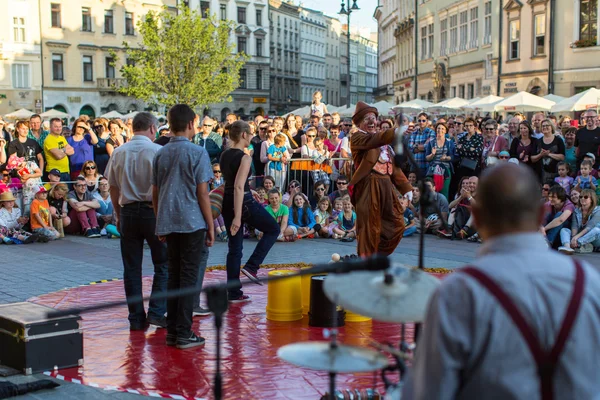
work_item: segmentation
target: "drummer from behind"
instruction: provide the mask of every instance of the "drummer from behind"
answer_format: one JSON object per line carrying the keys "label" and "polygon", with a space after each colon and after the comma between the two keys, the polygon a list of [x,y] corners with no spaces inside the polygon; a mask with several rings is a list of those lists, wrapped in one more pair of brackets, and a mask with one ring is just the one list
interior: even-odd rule
{"label": "drummer from behind", "polygon": [[[544,399],[596,399],[600,390],[600,357],[592,350],[600,340],[600,273],[583,261],[576,262],[549,249],[539,229],[544,216],[540,191],[536,177],[529,168],[512,164],[502,164],[486,171],[478,186],[478,201],[472,210],[479,233],[484,243],[471,267],[463,268],[445,279],[430,300],[422,334],[417,344],[414,366],[405,384],[402,399]],[[553,350],[555,355],[542,365],[535,363]]]}

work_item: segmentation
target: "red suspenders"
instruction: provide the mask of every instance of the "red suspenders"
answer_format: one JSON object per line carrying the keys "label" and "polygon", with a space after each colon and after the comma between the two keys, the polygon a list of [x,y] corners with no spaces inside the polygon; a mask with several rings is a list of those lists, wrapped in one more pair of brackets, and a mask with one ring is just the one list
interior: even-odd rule
{"label": "red suspenders", "polygon": [[486,274],[480,270],[472,267],[467,267],[460,270],[474,278],[494,296],[510,317],[519,330],[529,349],[536,363],[540,384],[541,400],[553,400],[553,378],[556,366],[573,326],[581,304],[585,280],[583,269],[579,261],[575,261],[575,281],[572,295],[555,343],[550,351],[545,351],[540,345],[535,333],[522,314],[504,290]]}

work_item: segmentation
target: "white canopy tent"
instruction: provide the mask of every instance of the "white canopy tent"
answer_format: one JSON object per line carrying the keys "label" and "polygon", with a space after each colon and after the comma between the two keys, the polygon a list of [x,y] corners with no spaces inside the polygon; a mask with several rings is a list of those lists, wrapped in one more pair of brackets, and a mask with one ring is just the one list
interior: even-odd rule
{"label": "white canopy tent", "polygon": [[341,117],[352,117],[352,116],[354,113],[356,106],[355,104],[352,104],[345,109],[341,111],[338,111]]}
{"label": "white canopy tent", "polygon": [[123,119],[124,115],[115,110],[114,110],[100,116],[101,118],[112,119]]}
{"label": "white canopy tent", "polygon": [[393,110],[397,112],[416,113],[427,109],[428,107],[433,106],[433,103],[423,100],[418,99],[414,99],[400,104],[393,107]]}
{"label": "white canopy tent", "polygon": [[518,111],[522,112],[526,112],[549,111],[555,103],[554,102],[532,94],[528,92],[522,91],[499,102],[494,107],[495,111],[502,112]]}
{"label": "white canopy tent", "polygon": [[437,113],[446,112],[454,112],[458,111],[463,107],[469,104],[470,101],[457,97],[451,99],[447,99],[443,101],[433,105],[427,108],[427,112],[433,112]]}
{"label": "white canopy tent", "polygon": [[70,115],[64,112],[55,109],[51,109],[39,115],[43,118],[47,119],[58,118],[63,119],[72,117]]}
{"label": "white canopy tent", "polygon": [[30,117],[35,113],[23,108],[22,108],[11,113],[5,115],[4,117],[8,119],[26,119]]}
{"label": "white canopy tent", "polygon": [[394,115],[395,111],[393,109],[393,104],[383,100],[370,105],[378,109],[379,114],[385,116]]}
{"label": "white canopy tent", "polygon": [[581,111],[589,109],[598,109],[600,106],[600,90],[595,88],[591,88],[564,100],[556,104],[551,108],[552,112],[568,112]]}
{"label": "white canopy tent", "polygon": [[122,116],[122,118],[123,120],[132,119],[140,112],[138,111],[133,111],[127,114]]}
{"label": "white canopy tent", "polygon": [[542,97],[545,99],[558,103],[566,99],[564,97],[553,94],[549,94],[545,96]]}
{"label": "white canopy tent", "polygon": [[476,101],[472,102],[462,108],[465,109],[479,111],[490,112],[494,111],[495,105],[505,98],[493,95],[490,95]]}

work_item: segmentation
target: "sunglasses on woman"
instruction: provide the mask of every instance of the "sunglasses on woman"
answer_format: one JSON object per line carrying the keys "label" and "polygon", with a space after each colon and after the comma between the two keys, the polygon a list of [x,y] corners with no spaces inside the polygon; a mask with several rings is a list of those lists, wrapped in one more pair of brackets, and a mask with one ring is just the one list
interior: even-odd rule
{"label": "sunglasses on woman", "polygon": [[88,166],[86,166],[85,169],[88,170],[95,170],[96,168],[96,166],[90,165]]}
{"label": "sunglasses on woman", "polygon": [[590,196],[586,195],[582,196],[581,195],[581,199],[587,199],[585,200],[592,198]]}
{"label": "sunglasses on woman", "polygon": [[213,170],[213,173],[218,174],[216,173],[221,173],[221,170]]}

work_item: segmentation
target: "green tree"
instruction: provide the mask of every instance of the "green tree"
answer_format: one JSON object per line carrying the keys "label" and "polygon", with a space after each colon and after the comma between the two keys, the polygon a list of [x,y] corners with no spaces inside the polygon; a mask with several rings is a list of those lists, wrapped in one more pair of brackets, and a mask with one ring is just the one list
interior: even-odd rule
{"label": "green tree", "polygon": [[150,11],[138,25],[142,39],[139,47],[130,47],[128,43],[124,42],[128,63],[121,68],[121,73],[128,83],[118,91],[151,103],[163,104],[168,107],[180,103],[188,104],[193,108],[231,100],[229,94],[239,86],[239,72],[248,58],[244,53],[234,53],[234,45],[229,42],[229,35],[234,26],[233,21],[218,21],[214,16],[208,15],[204,17],[186,7],[180,7],[178,15],[166,9],[159,13]]}

